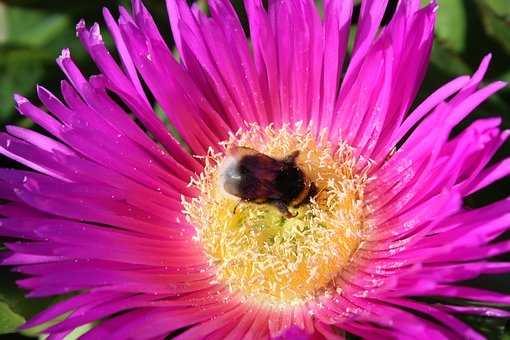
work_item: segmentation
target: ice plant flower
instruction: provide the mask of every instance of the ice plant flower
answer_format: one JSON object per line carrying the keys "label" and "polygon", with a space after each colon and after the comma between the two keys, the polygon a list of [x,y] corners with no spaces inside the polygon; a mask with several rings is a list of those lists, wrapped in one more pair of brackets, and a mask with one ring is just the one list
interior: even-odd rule
{"label": "ice plant flower", "polygon": [[[510,241],[497,238],[509,228],[510,201],[506,199],[474,210],[464,207],[462,199],[508,174],[510,162],[488,163],[509,134],[499,129],[500,118],[479,119],[454,136],[451,130],[488,97],[506,85],[502,82],[480,85],[491,57],[486,57],[472,76],[462,76],[444,85],[414,109],[410,109],[429,62],[437,4],[421,7],[418,0],[400,1],[390,23],[380,28],[387,0],[362,0],[353,50],[344,69],[353,5],[352,0],[325,0],[322,17],[312,0],[270,0],[266,9],[260,0],[244,0],[249,26],[249,41],[231,4],[226,0],[209,0],[210,16],[181,0],[166,0],[170,22],[179,57],[175,59],[141,1],[134,0],[131,12],[121,6],[118,21],[105,8],[104,18],[119,55],[113,57],[105,47],[97,23],[88,28],[82,20],[77,26],[77,35],[101,72],[86,78],[65,49],[57,61],[68,79],[63,81],[59,98],[40,86],[36,93],[47,111],[16,94],[18,110],[53,136],[10,125],[0,137],[0,153],[34,170],[0,169],[1,216],[0,235],[11,239],[1,261],[26,276],[17,283],[35,297],[73,293],[26,323],[25,328],[54,320],[45,332],[59,340],[80,325],[94,323],[83,339],[161,339],[170,335],[180,339],[334,338],[341,338],[346,332],[368,338],[482,338],[481,334],[456,318],[460,314],[510,317],[502,305],[510,305],[509,295],[463,285],[463,281],[485,274],[510,273],[510,264],[490,258],[510,250]],[[281,161],[295,152],[295,165],[317,189],[286,215],[267,202],[242,201],[224,191],[224,171],[242,171],[232,157],[241,146]],[[184,140],[178,143],[152,109],[155,100]]]}

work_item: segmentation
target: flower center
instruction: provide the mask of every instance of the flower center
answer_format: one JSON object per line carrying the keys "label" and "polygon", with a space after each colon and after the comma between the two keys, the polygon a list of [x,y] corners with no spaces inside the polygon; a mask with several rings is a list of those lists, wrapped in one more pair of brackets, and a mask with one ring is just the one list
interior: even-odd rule
{"label": "flower center", "polygon": [[[269,127],[263,129],[254,125],[244,131],[240,131],[224,143],[225,153],[215,154],[211,152],[206,158],[206,166],[199,178],[192,180],[192,185],[199,189],[200,195],[190,201],[183,201],[184,212],[197,229],[197,237],[216,272],[217,280],[250,301],[282,307],[300,304],[336,288],[336,279],[362,241],[367,227],[365,220],[366,209],[363,198],[363,190],[367,179],[365,171],[356,170],[357,162],[346,144],[331,145],[323,135],[316,139],[311,131],[298,125],[294,128],[285,127],[280,129]],[[295,159],[295,165],[300,168],[305,177],[316,186],[316,190],[298,205],[288,207],[291,214],[285,214],[269,202],[255,203],[227,194],[221,184],[221,169],[231,149],[239,147],[248,147],[275,159],[281,160],[298,150],[300,155]]]}

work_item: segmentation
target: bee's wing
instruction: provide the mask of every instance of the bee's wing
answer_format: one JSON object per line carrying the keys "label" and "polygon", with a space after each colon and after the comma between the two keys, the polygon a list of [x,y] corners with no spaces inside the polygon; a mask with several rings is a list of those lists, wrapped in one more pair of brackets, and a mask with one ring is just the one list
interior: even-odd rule
{"label": "bee's wing", "polygon": [[252,199],[262,198],[275,199],[280,198],[281,194],[276,188],[274,184],[282,168],[282,162],[260,153],[243,156],[242,167],[246,173],[245,176],[246,180],[243,186],[243,192]]}

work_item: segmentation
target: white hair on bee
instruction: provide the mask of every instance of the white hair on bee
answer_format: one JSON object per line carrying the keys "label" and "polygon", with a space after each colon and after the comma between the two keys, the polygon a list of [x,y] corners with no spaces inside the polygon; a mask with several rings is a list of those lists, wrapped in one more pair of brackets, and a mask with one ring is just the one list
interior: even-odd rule
{"label": "white hair on bee", "polygon": [[[217,179],[218,186],[221,190],[221,194],[232,197],[236,197],[235,195],[226,191],[225,187],[228,183],[237,182],[241,182],[241,175],[238,165],[241,158],[239,155],[227,154],[219,165],[218,172],[219,175]],[[230,186],[232,190],[236,190],[238,186]]]}

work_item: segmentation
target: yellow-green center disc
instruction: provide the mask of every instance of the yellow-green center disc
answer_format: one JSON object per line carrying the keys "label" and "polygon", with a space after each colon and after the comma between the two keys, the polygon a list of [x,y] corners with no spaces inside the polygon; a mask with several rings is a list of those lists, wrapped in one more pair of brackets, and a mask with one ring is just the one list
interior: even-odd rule
{"label": "yellow-green center disc", "polygon": [[361,242],[366,227],[364,215],[366,210],[363,201],[363,191],[366,178],[364,173],[358,174],[354,169],[355,162],[350,148],[344,145],[331,145],[323,138],[315,139],[310,131],[298,128],[292,130],[287,127],[277,130],[270,127],[263,129],[253,126],[247,131],[242,131],[225,143],[226,151],[233,146],[246,146],[275,158],[282,158],[296,150],[301,150],[297,163],[309,179],[315,183],[319,193],[298,208],[291,210],[298,215],[287,219],[273,206],[243,202],[234,210],[240,199],[229,195],[218,185],[219,171],[223,158],[223,154],[209,154],[204,171],[200,177],[192,182],[201,192],[199,197],[184,203],[185,212],[197,229],[197,237],[216,272],[217,280],[251,302],[285,307],[302,303],[324,292],[335,288],[335,280]]}

